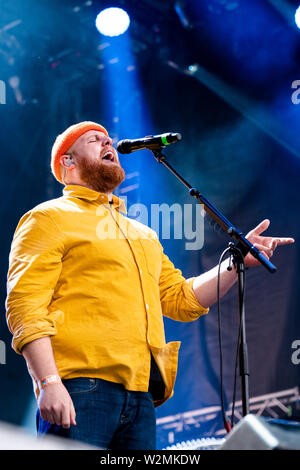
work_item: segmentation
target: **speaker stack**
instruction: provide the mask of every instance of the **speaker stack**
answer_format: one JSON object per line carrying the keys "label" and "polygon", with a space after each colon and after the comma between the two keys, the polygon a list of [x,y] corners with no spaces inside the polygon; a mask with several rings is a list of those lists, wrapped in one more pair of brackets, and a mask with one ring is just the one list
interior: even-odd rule
{"label": "speaker stack", "polygon": [[271,419],[249,414],[244,417],[232,430],[228,435],[219,450],[300,450],[300,423],[284,420]]}

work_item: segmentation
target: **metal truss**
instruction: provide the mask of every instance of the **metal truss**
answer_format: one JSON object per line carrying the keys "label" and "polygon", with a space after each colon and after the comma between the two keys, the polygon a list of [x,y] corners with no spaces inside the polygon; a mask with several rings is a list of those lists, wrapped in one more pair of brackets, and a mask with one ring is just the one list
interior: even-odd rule
{"label": "metal truss", "polygon": [[[177,442],[182,441],[182,437],[189,435],[197,439],[198,438],[204,436],[216,437],[225,435],[226,433],[222,426],[221,413],[221,406],[211,406],[203,408],[164,417],[157,419],[157,431],[158,437],[162,436],[162,441],[165,441],[165,445],[171,445]],[[260,416],[268,417],[277,419],[282,418],[292,418],[292,411],[294,407],[299,408],[300,404],[299,386],[290,389],[250,398],[249,403],[250,413]],[[238,400],[235,404],[234,417],[236,422],[242,419],[242,402]],[[229,418],[231,417],[232,404],[231,403],[226,413]]]}

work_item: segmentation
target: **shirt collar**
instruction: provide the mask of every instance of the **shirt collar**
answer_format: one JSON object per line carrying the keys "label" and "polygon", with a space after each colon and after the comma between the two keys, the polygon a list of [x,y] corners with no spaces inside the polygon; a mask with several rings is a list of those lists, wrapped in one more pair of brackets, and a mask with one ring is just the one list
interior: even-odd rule
{"label": "shirt collar", "polygon": [[[66,185],[63,190],[63,195],[75,197],[92,201],[97,201],[103,204],[109,204],[109,200],[107,194],[96,191],[81,185]],[[112,194],[112,200],[114,208],[119,210],[120,212],[127,213],[127,212],[124,200]]]}

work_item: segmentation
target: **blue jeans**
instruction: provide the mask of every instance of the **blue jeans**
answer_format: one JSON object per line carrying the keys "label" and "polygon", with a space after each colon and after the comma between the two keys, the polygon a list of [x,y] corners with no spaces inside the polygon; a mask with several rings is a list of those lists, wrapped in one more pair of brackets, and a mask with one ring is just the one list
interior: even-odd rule
{"label": "blue jeans", "polygon": [[44,421],[37,410],[37,431],[39,436],[49,434],[66,437],[105,449],[118,450],[156,450],[156,419],[152,396],[150,392],[141,392],[127,391],[123,385],[95,378],[79,378],[62,380],[72,399],[76,413],[76,426],[71,425],[70,429],[65,429],[57,425],[51,425],[48,421]]}

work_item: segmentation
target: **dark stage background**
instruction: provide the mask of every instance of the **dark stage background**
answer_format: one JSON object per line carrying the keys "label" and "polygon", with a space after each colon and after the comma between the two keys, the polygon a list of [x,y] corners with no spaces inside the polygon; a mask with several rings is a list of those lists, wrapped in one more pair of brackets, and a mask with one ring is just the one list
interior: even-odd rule
{"label": "dark stage background", "polygon": [[[116,142],[121,139],[168,132],[181,132],[183,141],[165,150],[169,162],[237,226],[245,233],[265,218],[272,220],[267,234],[295,237],[296,243],[277,250],[272,260],[279,270],[271,275],[262,267],[248,269],[246,277],[246,322],[250,369],[250,397],[258,400],[261,405],[254,411],[267,416],[298,420],[300,415],[298,390],[300,374],[300,365],[292,358],[294,341],[300,340],[299,245],[300,107],[293,82],[300,79],[300,33],[292,17],[299,2],[256,0],[161,1],[157,0],[92,1],[0,0],[0,79],[5,85],[5,102],[0,103],[1,167],[1,288],[0,340],[5,352],[0,365],[0,420],[17,424],[34,432],[34,401],[31,382],[22,357],[15,354],[10,346],[11,337],[5,319],[6,276],[11,239],[19,218],[37,203],[60,196],[63,188],[50,174],[49,159],[52,144],[57,134],[73,123],[85,120],[99,121],[107,128]],[[220,387],[217,310],[214,306],[207,316],[187,325],[165,320],[167,341],[182,340],[178,373],[174,397],[157,410],[159,449],[184,439],[224,435],[220,408]],[[120,159],[128,176],[116,194],[127,197],[127,204],[196,204],[181,184],[145,150]],[[186,277],[197,275],[216,264],[229,239],[205,222],[203,248],[198,250],[186,250],[184,239],[161,240],[167,254]],[[238,328],[237,289],[233,288],[222,301],[222,327],[225,401],[228,412],[232,401],[235,354]],[[103,7],[116,5],[125,8],[131,17],[131,26],[124,36],[109,39],[99,35],[94,24],[95,16]],[[237,384],[237,401],[241,400],[239,378]]]}

